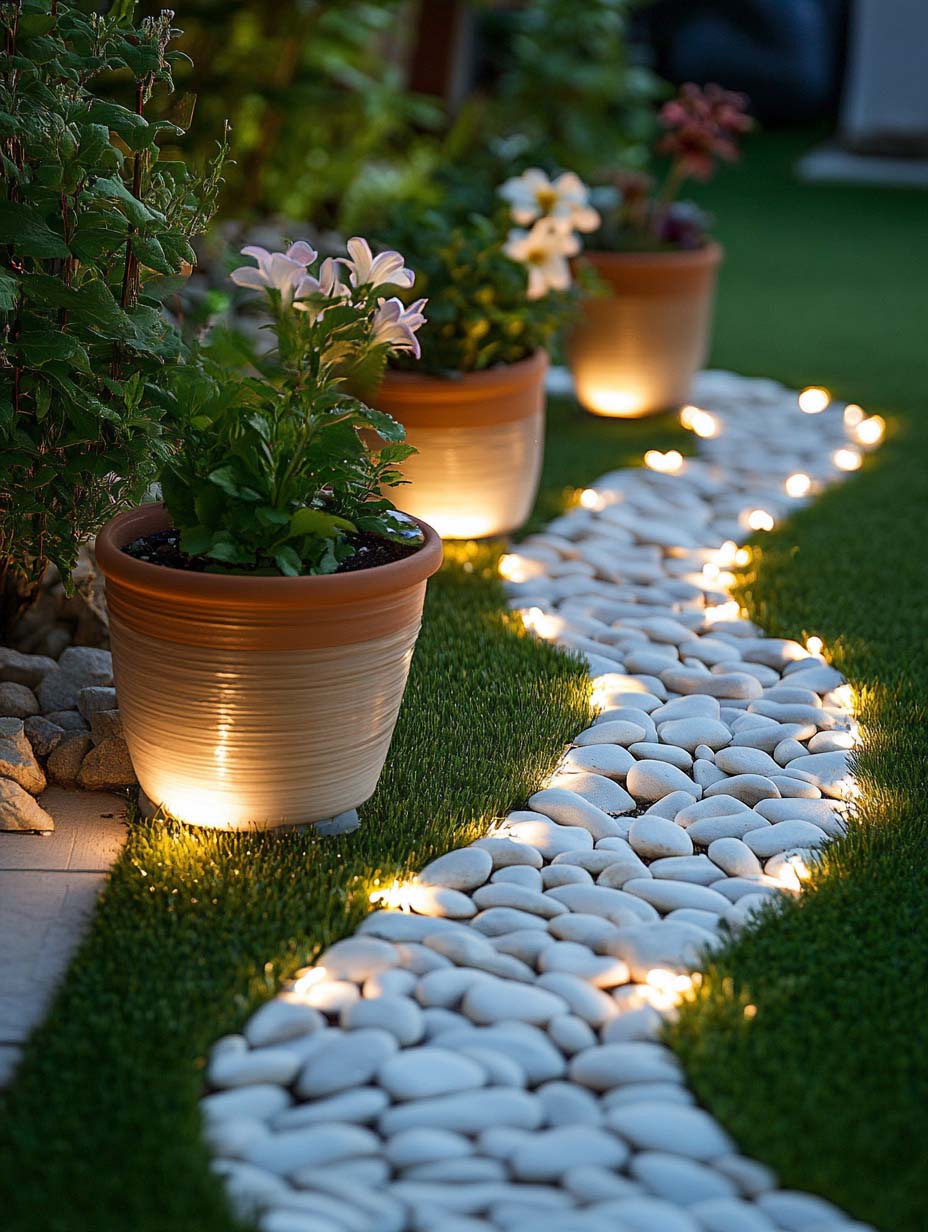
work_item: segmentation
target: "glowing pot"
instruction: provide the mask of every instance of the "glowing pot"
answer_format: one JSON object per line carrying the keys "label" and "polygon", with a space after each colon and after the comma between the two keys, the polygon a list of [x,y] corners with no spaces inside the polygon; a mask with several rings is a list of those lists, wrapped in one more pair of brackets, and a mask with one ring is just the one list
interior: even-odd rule
{"label": "glowing pot", "polygon": [[589,411],[606,417],[636,418],[680,406],[688,400],[692,379],[704,363],[708,353],[717,269],[723,254],[719,245],[711,243],[699,250],[644,253],[588,252],[580,260],[592,266],[609,287],[611,293],[586,299],[581,320],[569,336],[567,351],[579,402]]}
{"label": "glowing pot", "polygon": [[116,687],[125,735],[139,782],[152,801],[192,824],[234,829],[265,828],[323,820],[360,805],[374,793],[389,748],[421,620],[427,578],[439,568],[443,551],[437,533],[423,524],[427,540],[418,552],[397,562],[347,574],[294,578],[192,573],[135,560],[120,550],[123,544],[171,525],[163,505],[149,504],[115,517],[96,538],[97,560],[105,576]]}
{"label": "glowing pot", "polygon": [[505,534],[521,526],[531,511],[537,490],[543,454],[547,355],[540,351],[520,362],[447,378],[390,370],[371,401],[406,426],[408,442],[419,450],[401,466],[409,484],[396,490],[405,509],[435,527],[443,539],[476,538]]}

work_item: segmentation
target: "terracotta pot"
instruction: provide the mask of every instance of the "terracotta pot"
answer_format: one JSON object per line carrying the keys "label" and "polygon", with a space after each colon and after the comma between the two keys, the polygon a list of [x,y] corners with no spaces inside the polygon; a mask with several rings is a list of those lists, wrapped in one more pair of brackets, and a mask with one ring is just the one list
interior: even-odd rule
{"label": "terracotta pot", "polygon": [[521,526],[531,511],[537,490],[543,453],[545,398],[544,383],[548,365],[547,355],[540,351],[520,362],[446,378],[410,372],[388,371],[371,402],[405,425],[408,442],[419,451],[401,466],[409,484],[394,491],[406,510],[435,527],[443,539],[474,538],[505,534]]}
{"label": "terracotta pot", "polygon": [[567,350],[578,399],[587,410],[599,415],[632,419],[680,406],[688,400],[691,382],[708,355],[716,272],[723,254],[719,245],[712,243],[693,251],[641,253],[588,252],[577,260],[590,264],[610,288],[611,294],[591,297],[585,301],[582,318],[569,337]]}
{"label": "terracotta pot", "polygon": [[128,542],[171,525],[161,504],[149,504],[115,517],[96,538],[97,561],[104,574],[118,702],[129,750],[140,784],[151,800],[186,822],[232,829],[265,828],[319,821],[358,806],[373,794],[391,741],[420,624],[427,578],[439,568],[443,551],[437,533],[423,524],[427,542],[416,554],[390,564],[347,574],[291,578],[192,573],[135,560],[120,550]]}

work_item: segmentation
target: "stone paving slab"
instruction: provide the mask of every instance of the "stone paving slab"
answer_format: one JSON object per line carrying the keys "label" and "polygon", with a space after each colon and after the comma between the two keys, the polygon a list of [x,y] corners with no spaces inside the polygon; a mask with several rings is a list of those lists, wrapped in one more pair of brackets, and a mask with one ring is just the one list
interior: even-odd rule
{"label": "stone paving slab", "polygon": [[0,997],[0,1087],[9,1081],[26,1038],[46,1013],[55,989],[87,927],[108,871],[125,843],[126,800],[112,794],[72,792],[53,787],[40,796],[40,803],[55,818],[56,830],[48,835],[0,833]]}

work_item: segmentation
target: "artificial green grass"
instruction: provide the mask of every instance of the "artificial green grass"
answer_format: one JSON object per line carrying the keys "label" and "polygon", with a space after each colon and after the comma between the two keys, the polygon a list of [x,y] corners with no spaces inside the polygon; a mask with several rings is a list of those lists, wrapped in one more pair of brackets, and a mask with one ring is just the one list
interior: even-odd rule
{"label": "artificial green grass", "polygon": [[885,1232],[923,1232],[928,1195],[928,831],[924,809],[928,793],[928,439],[924,293],[928,197],[918,193],[859,188],[802,186],[791,181],[788,168],[803,146],[795,137],[766,137],[749,147],[746,166],[703,195],[716,213],[729,258],[722,280],[714,363],[799,384],[817,383],[890,418],[889,441],[845,487],[831,491],[763,541],[741,595],[751,615],[775,635],[821,635],[834,662],[857,685],[865,739],[859,758],[860,816],[848,839],[832,849],[810,893],[733,946],[708,973],[673,1036],[695,1092],[735,1136],[741,1149],[774,1165],[785,1184],[822,1194]]}

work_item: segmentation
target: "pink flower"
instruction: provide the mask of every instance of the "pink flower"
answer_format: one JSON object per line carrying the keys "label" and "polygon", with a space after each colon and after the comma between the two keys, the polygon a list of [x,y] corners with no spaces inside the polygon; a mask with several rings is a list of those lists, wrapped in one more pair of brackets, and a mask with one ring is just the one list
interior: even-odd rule
{"label": "pink flower", "polygon": [[231,272],[230,278],[237,285],[253,289],[279,292],[283,305],[289,305],[297,294],[302,282],[307,279],[307,267],[315,261],[318,254],[307,242],[300,241],[293,244],[286,252],[270,252],[261,246],[246,246],[241,250],[242,255],[251,256],[257,261],[257,267],[240,267]]}
{"label": "pink flower", "polygon": [[293,307],[300,311],[310,313],[314,319],[322,315],[331,304],[325,305],[310,302],[306,297],[313,295],[321,295],[331,300],[338,301],[350,298],[351,292],[337,277],[338,267],[336,259],[327,257],[321,265],[318,279],[307,274],[299,282],[296,289]]}
{"label": "pink flower", "polygon": [[657,147],[660,152],[670,154],[685,175],[705,180],[711,176],[717,160],[733,161],[738,157],[737,137],[753,128],[753,120],[746,114],[747,99],[744,95],[725,90],[713,83],[702,89],[691,82],[682,86],[677,97],[665,104],[660,113],[661,121],[669,131]]}
{"label": "pink flower", "polygon": [[417,330],[425,323],[426,318],[422,310],[428,300],[421,298],[406,308],[398,297],[387,299],[381,299],[372,321],[372,339],[375,344],[388,344],[393,351],[411,351],[418,360],[421,354],[419,342],[415,335]]}
{"label": "pink flower", "polygon": [[404,259],[400,253],[393,251],[386,251],[374,257],[367,241],[360,237],[353,237],[347,241],[348,258],[338,258],[350,271],[351,286],[372,285],[370,286],[391,285],[407,289],[413,286],[416,277],[413,271],[405,267]]}

